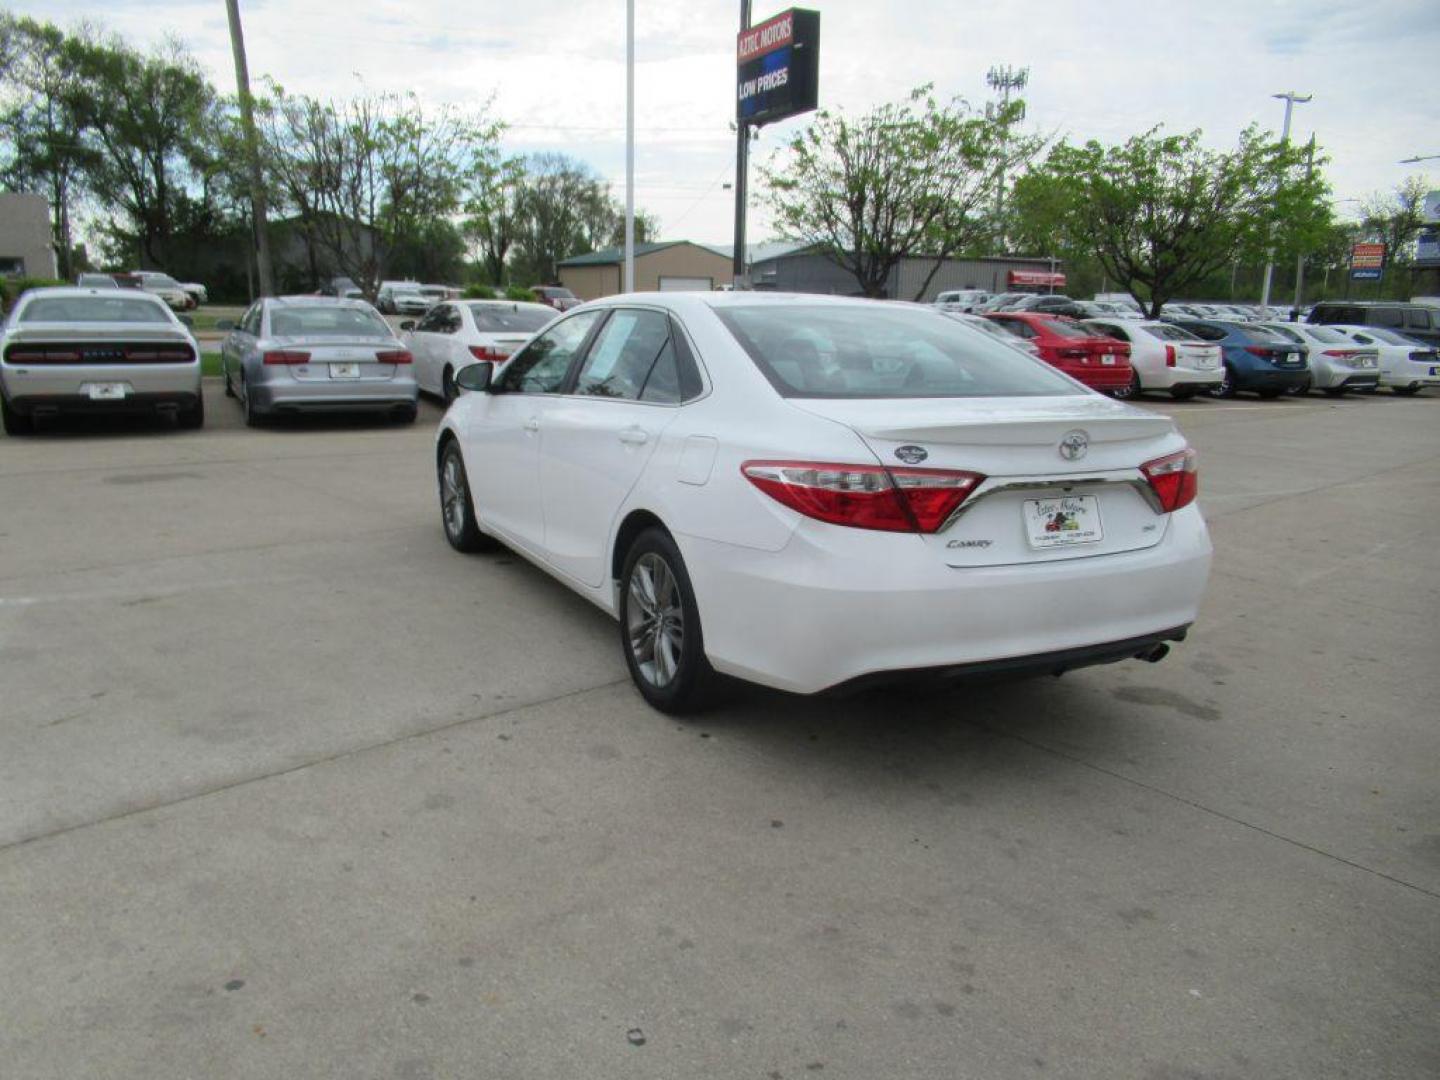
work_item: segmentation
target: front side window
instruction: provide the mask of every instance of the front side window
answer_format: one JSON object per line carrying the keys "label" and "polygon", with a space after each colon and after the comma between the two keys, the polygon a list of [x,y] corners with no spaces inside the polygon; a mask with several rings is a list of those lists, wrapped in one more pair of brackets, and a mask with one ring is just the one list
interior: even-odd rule
{"label": "front side window", "polygon": [[171,319],[166,308],[159,301],[133,296],[128,297],[93,295],[49,297],[40,296],[30,300],[18,313],[17,322],[128,323],[170,323]]}
{"label": "front side window", "polygon": [[715,308],[717,316],[779,393],[786,397],[879,398],[1042,396],[1081,394],[1086,392],[1041,362],[1019,355],[1016,350],[921,309],[891,308],[881,304],[831,304],[780,303],[727,306]]}
{"label": "front side window", "polygon": [[[660,356],[669,344],[669,323],[665,315],[656,312],[619,309],[614,312],[596,339],[579,373],[574,391],[576,395],[640,400]],[[668,352],[668,365],[673,379],[675,364],[673,349]]]}
{"label": "front side window", "polygon": [[1429,329],[1431,324],[1430,313],[1420,308],[1412,308],[1405,311],[1405,324],[1407,328],[1424,329]]}
{"label": "front side window", "polygon": [[572,362],[603,311],[593,309],[564,320],[533,341],[506,363],[495,385],[496,393],[556,393],[561,389]]}

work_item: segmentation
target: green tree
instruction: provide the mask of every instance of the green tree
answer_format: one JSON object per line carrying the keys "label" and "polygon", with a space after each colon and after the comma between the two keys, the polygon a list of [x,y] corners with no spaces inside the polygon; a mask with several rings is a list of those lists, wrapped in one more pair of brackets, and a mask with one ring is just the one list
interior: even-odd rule
{"label": "green tree", "polygon": [[43,192],[50,204],[52,237],[62,280],[74,277],[73,205],[83,196],[89,175],[98,166],[94,144],[85,138],[80,112],[85,96],[85,84],[77,68],[77,42],[53,25],[0,12],[0,88],[7,104],[0,108],[0,139],[6,151],[0,166],[0,183],[11,189]]}
{"label": "green tree", "polygon": [[531,156],[526,162],[516,204],[518,219],[513,246],[512,277],[523,282],[555,282],[558,278],[558,263],[569,256],[608,246],[614,235],[617,210],[606,182],[586,164],[563,154],[548,153]]}
{"label": "green tree", "polygon": [[457,216],[462,207],[467,181],[480,162],[494,157],[501,126],[482,110],[472,113],[445,106],[433,111],[425,109],[414,95],[364,93],[338,102],[289,95],[273,84],[268,99],[257,102],[256,117],[273,195],[294,209],[311,244],[323,251],[339,272],[349,277],[372,299],[406,245],[422,244],[437,220]]}
{"label": "green tree", "polygon": [[525,164],[523,158],[477,159],[469,179],[465,208],[466,217],[461,228],[468,249],[476,259],[489,282],[498,286],[505,283],[508,256],[520,233],[525,180]]}
{"label": "green tree", "polygon": [[1170,136],[1157,127],[1118,146],[1056,144],[1041,164],[1016,181],[1012,198],[1016,236],[1033,250],[1046,253],[1094,255],[1106,275],[1157,317],[1163,304],[1241,261],[1263,259],[1268,248],[1281,252],[1311,251],[1322,241],[1331,223],[1328,188],[1319,167],[1310,174],[1303,165],[1307,148],[1283,144],[1252,127],[1241,133],[1235,150],[1217,152],[1202,145],[1200,131]]}
{"label": "green tree", "polygon": [[88,185],[102,206],[121,214],[124,227],[133,235],[140,257],[150,265],[169,268],[170,248],[187,188],[204,169],[207,158],[207,118],[211,116],[216,94],[195,61],[178,43],[172,42],[149,54],[141,54],[118,39],[78,42],[76,71],[86,84],[86,92],[77,106],[78,119],[97,149]]}
{"label": "green tree", "polygon": [[824,110],[771,159],[763,173],[778,228],[787,238],[815,245],[854,277],[864,296],[883,296],[891,272],[904,257],[930,258],[933,266],[915,297],[922,297],[944,260],[962,251],[980,249],[995,233],[985,209],[1003,173],[1030,159],[1040,148],[1040,139],[1015,133],[1013,127],[1024,106],[1019,100],[989,115],[974,112],[961,98],[938,104],[928,85],[914,90],[906,101],[882,105],[856,120]]}
{"label": "green tree", "polygon": [[1369,238],[1386,243],[1387,262],[1407,266],[1413,259],[1415,241],[1424,226],[1423,207],[1425,194],[1433,188],[1426,178],[1417,175],[1409,177],[1389,193],[1376,192],[1362,202],[1360,228]]}

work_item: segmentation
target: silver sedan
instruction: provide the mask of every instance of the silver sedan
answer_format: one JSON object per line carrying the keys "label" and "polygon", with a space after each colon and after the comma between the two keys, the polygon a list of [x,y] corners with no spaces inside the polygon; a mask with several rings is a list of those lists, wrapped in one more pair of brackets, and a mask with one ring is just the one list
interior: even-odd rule
{"label": "silver sedan", "polygon": [[412,355],[373,307],[363,301],[306,296],[261,299],[248,310],[238,325],[219,323],[218,328],[231,330],[222,347],[222,371],[226,395],[241,399],[247,424],[255,427],[276,414],[312,411],[371,411],[388,413],[401,422],[412,422],[417,414],[418,393]]}

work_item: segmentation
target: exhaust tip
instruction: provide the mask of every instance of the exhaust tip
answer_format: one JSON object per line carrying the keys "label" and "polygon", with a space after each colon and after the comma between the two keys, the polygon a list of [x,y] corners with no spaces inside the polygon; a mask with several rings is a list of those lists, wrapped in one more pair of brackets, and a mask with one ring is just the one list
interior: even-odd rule
{"label": "exhaust tip", "polygon": [[1168,655],[1170,648],[1169,644],[1161,643],[1145,651],[1135,654],[1135,658],[1152,663],[1157,663],[1162,660]]}

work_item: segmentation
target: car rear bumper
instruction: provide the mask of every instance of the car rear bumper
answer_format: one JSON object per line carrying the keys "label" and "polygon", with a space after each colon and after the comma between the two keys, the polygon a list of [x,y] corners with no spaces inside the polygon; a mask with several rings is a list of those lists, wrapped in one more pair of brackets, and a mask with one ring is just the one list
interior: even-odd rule
{"label": "car rear bumper", "polygon": [[1312,377],[1309,368],[1279,369],[1235,369],[1233,377],[1235,388],[1241,390],[1289,390],[1311,385]]}
{"label": "car rear bumper", "polygon": [[801,522],[785,549],[770,553],[683,536],[678,538],[699,604],[708,659],[720,671],[783,690],[810,694],[862,679],[953,669],[956,675],[1014,670],[1050,670],[1130,656],[1175,635],[1195,620],[1209,571],[1211,547],[1200,511],[1193,505],[1171,515],[1164,539],[1147,549],[1119,554],[996,567],[950,568],[919,539]]}
{"label": "car rear bumper", "polygon": [[1165,367],[1157,370],[1153,373],[1142,372],[1142,384],[1145,389],[1175,390],[1186,389],[1205,389],[1220,385],[1223,379],[1223,372],[1222,368],[1205,369],[1174,367]]}
{"label": "car rear bumper", "polygon": [[[200,397],[201,375],[198,361],[174,364],[92,364],[81,366],[36,365],[24,367],[8,364],[0,365],[0,387],[7,402],[18,412],[43,411],[142,411],[157,404],[178,403],[185,406],[192,405]],[[88,387],[96,384],[119,384],[125,387],[124,398],[92,401]]]}
{"label": "car rear bumper", "polygon": [[200,399],[199,392],[167,392],[127,394],[123,399],[93,400],[84,394],[28,395],[5,399],[12,409],[22,415],[36,416],[84,414],[138,414],[193,409]]}
{"label": "car rear bumper", "polygon": [[1388,387],[1395,386],[1405,387],[1416,386],[1440,386],[1440,374],[1430,374],[1434,371],[1440,371],[1440,362],[1432,363],[1406,361],[1401,363],[1392,365],[1380,373],[1380,385]]}
{"label": "car rear bumper", "polygon": [[330,380],[307,382],[296,380],[281,382],[256,382],[247,384],[246,391],[252,396],[253,406],[260,412],[389,410],[398,406],[415,405],[418,401],[418,389],[413,377],[382,379]]}

